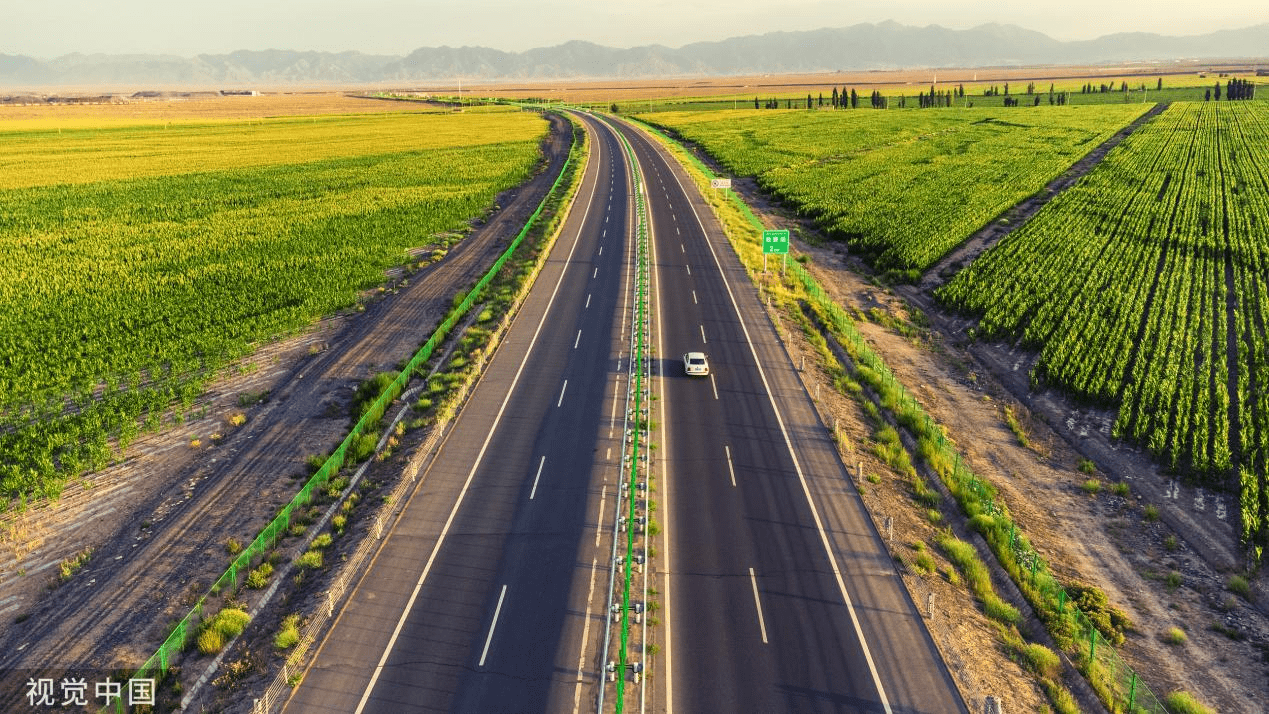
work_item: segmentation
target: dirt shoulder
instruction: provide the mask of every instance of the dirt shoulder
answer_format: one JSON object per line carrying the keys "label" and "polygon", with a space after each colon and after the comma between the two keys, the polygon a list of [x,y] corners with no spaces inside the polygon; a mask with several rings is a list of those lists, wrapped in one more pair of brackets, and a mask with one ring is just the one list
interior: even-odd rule
{"label": "dirt shoulder", "polygon": [[[440,261],[396,279],[356,310],[324,320],[304,333],[267,345],[223,375],[172,429],[140,438],[126,450],[120,463],[69,486],[60,502],[36,507],[8,522],[0,557],[0,615],[8,619],[0,635],[1,700],[15,705],[32,670],[54,671],[71,667],[102,672],[141,664],[227,564],[226,541],[249,542],[300,486],[306,457],[334,448],[348,428],[347,406],[359,380],[391,368],[414,351],[451,305],[451,296],[485,271],[545,196],[567,156],[572,132],[568,122],[555,116],[543,148],[547,159],[533,179],[497,197],[498,209],[486,217]],[[63,583],[57,576],[62,559],[91,548],[88,564]],[[236,413],[247,419],[240,427],[229,424]],[[244,405],[266,390],[268,397],[252,405]]]}

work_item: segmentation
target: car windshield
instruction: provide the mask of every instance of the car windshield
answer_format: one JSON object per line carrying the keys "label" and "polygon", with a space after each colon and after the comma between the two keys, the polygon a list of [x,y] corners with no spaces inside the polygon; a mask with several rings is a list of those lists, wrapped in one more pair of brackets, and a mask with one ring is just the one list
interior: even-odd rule
{"label": "car windshield", "polygon": [[689,363],[695,365],[704,364],[705,360],[702,358],[698,358],[692,357],[694,358],[689,358]]}

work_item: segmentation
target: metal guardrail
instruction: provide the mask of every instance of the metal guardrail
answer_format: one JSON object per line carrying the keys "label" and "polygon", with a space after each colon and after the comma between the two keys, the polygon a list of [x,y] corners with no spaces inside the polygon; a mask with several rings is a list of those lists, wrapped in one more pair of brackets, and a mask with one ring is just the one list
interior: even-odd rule
{"label": "metal guardrail", "polygon": [[[603,650],[607,664],[605,668],[606,680],[615,684],[614,710],[620,714],[626,707],[626,682],[628,674],[639,685],[640,709],[646,704],[646,679],[643,675],[648,647],[646,629],[647,607],[647,563],[649,524],[646,498],[650,467],[649,418],[650,396],[650,326],[649,303],[650,277],[650,243],[645,188],[633,150],[624,136],[614,130],[630,160],[635,196],[635,297],[628,372],[623,448],[617,491],[618,513],[625,512],[615,523],[610,569],[607,615],[620,623],[618,652],[612,653],[612,626],[606,627]],[[631,657],[631,615],[637,624],[643,624],[637,656]],[[637,569],[644,574],[642,594],[638,600],[632,600],[633,575]],[[600,686],[597,711],[604,713],[607,687],[606,682]],[[624,555],[617,552],[624,532]],[[616,578],[618,571],[622,574],[620,584]]]}

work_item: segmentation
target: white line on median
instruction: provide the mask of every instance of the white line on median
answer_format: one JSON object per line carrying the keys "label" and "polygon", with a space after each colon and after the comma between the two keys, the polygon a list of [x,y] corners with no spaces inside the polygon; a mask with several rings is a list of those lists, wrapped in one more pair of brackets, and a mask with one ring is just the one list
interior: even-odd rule
{"label": "white line on median", "polygon": [[768,639],[759,594],[754,568],[750,567],[749,571],[757,613],[763,643],[767,645]]}
{"label": "white line on median", "polygon": [[530,500],[534,499],[538,485],[544,466],[545,456],[543,455],[540,460],[539,467],[535,476],[530,496]]}
{"label": "white line on median", "polygon": [[560,396],[557,404],[557,408],[562,406],[562,402],[565,392],[567,385],[567,378],[562,385]]}
{"label": "white line on median", "polygon": [[730,476],[731,484],[733,487],[737,487],[732,459],[729,448],[730,447],[725,445],[726,458]]}
{"label": "white line on median", "polygon": [[601,492],[600,507],[598,519],[596,527],[595,546],[597,549],[600,545],[603,523],[603,517],[606,499],[606,484],[604,484]]}
{"label": "white line on median", "polygon": [[481,656],[478,666],[484,667],[492,638],[500,613],[507,589],[507,585],[504,584],[501,591],[500,595]]}

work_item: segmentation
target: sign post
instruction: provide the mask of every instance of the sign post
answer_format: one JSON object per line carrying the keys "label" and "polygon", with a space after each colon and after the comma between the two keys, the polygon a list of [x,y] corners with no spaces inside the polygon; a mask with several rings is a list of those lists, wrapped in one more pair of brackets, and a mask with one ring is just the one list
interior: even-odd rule
{"label": "sign post", "polygon": [[764,275],[766,272],[766,267],[767,255],[774,254],[782,256],[782,272],[783,274],[784,258],[789,253],[789,231],[786,229],[778,230],[763,230],[763,237]]}

